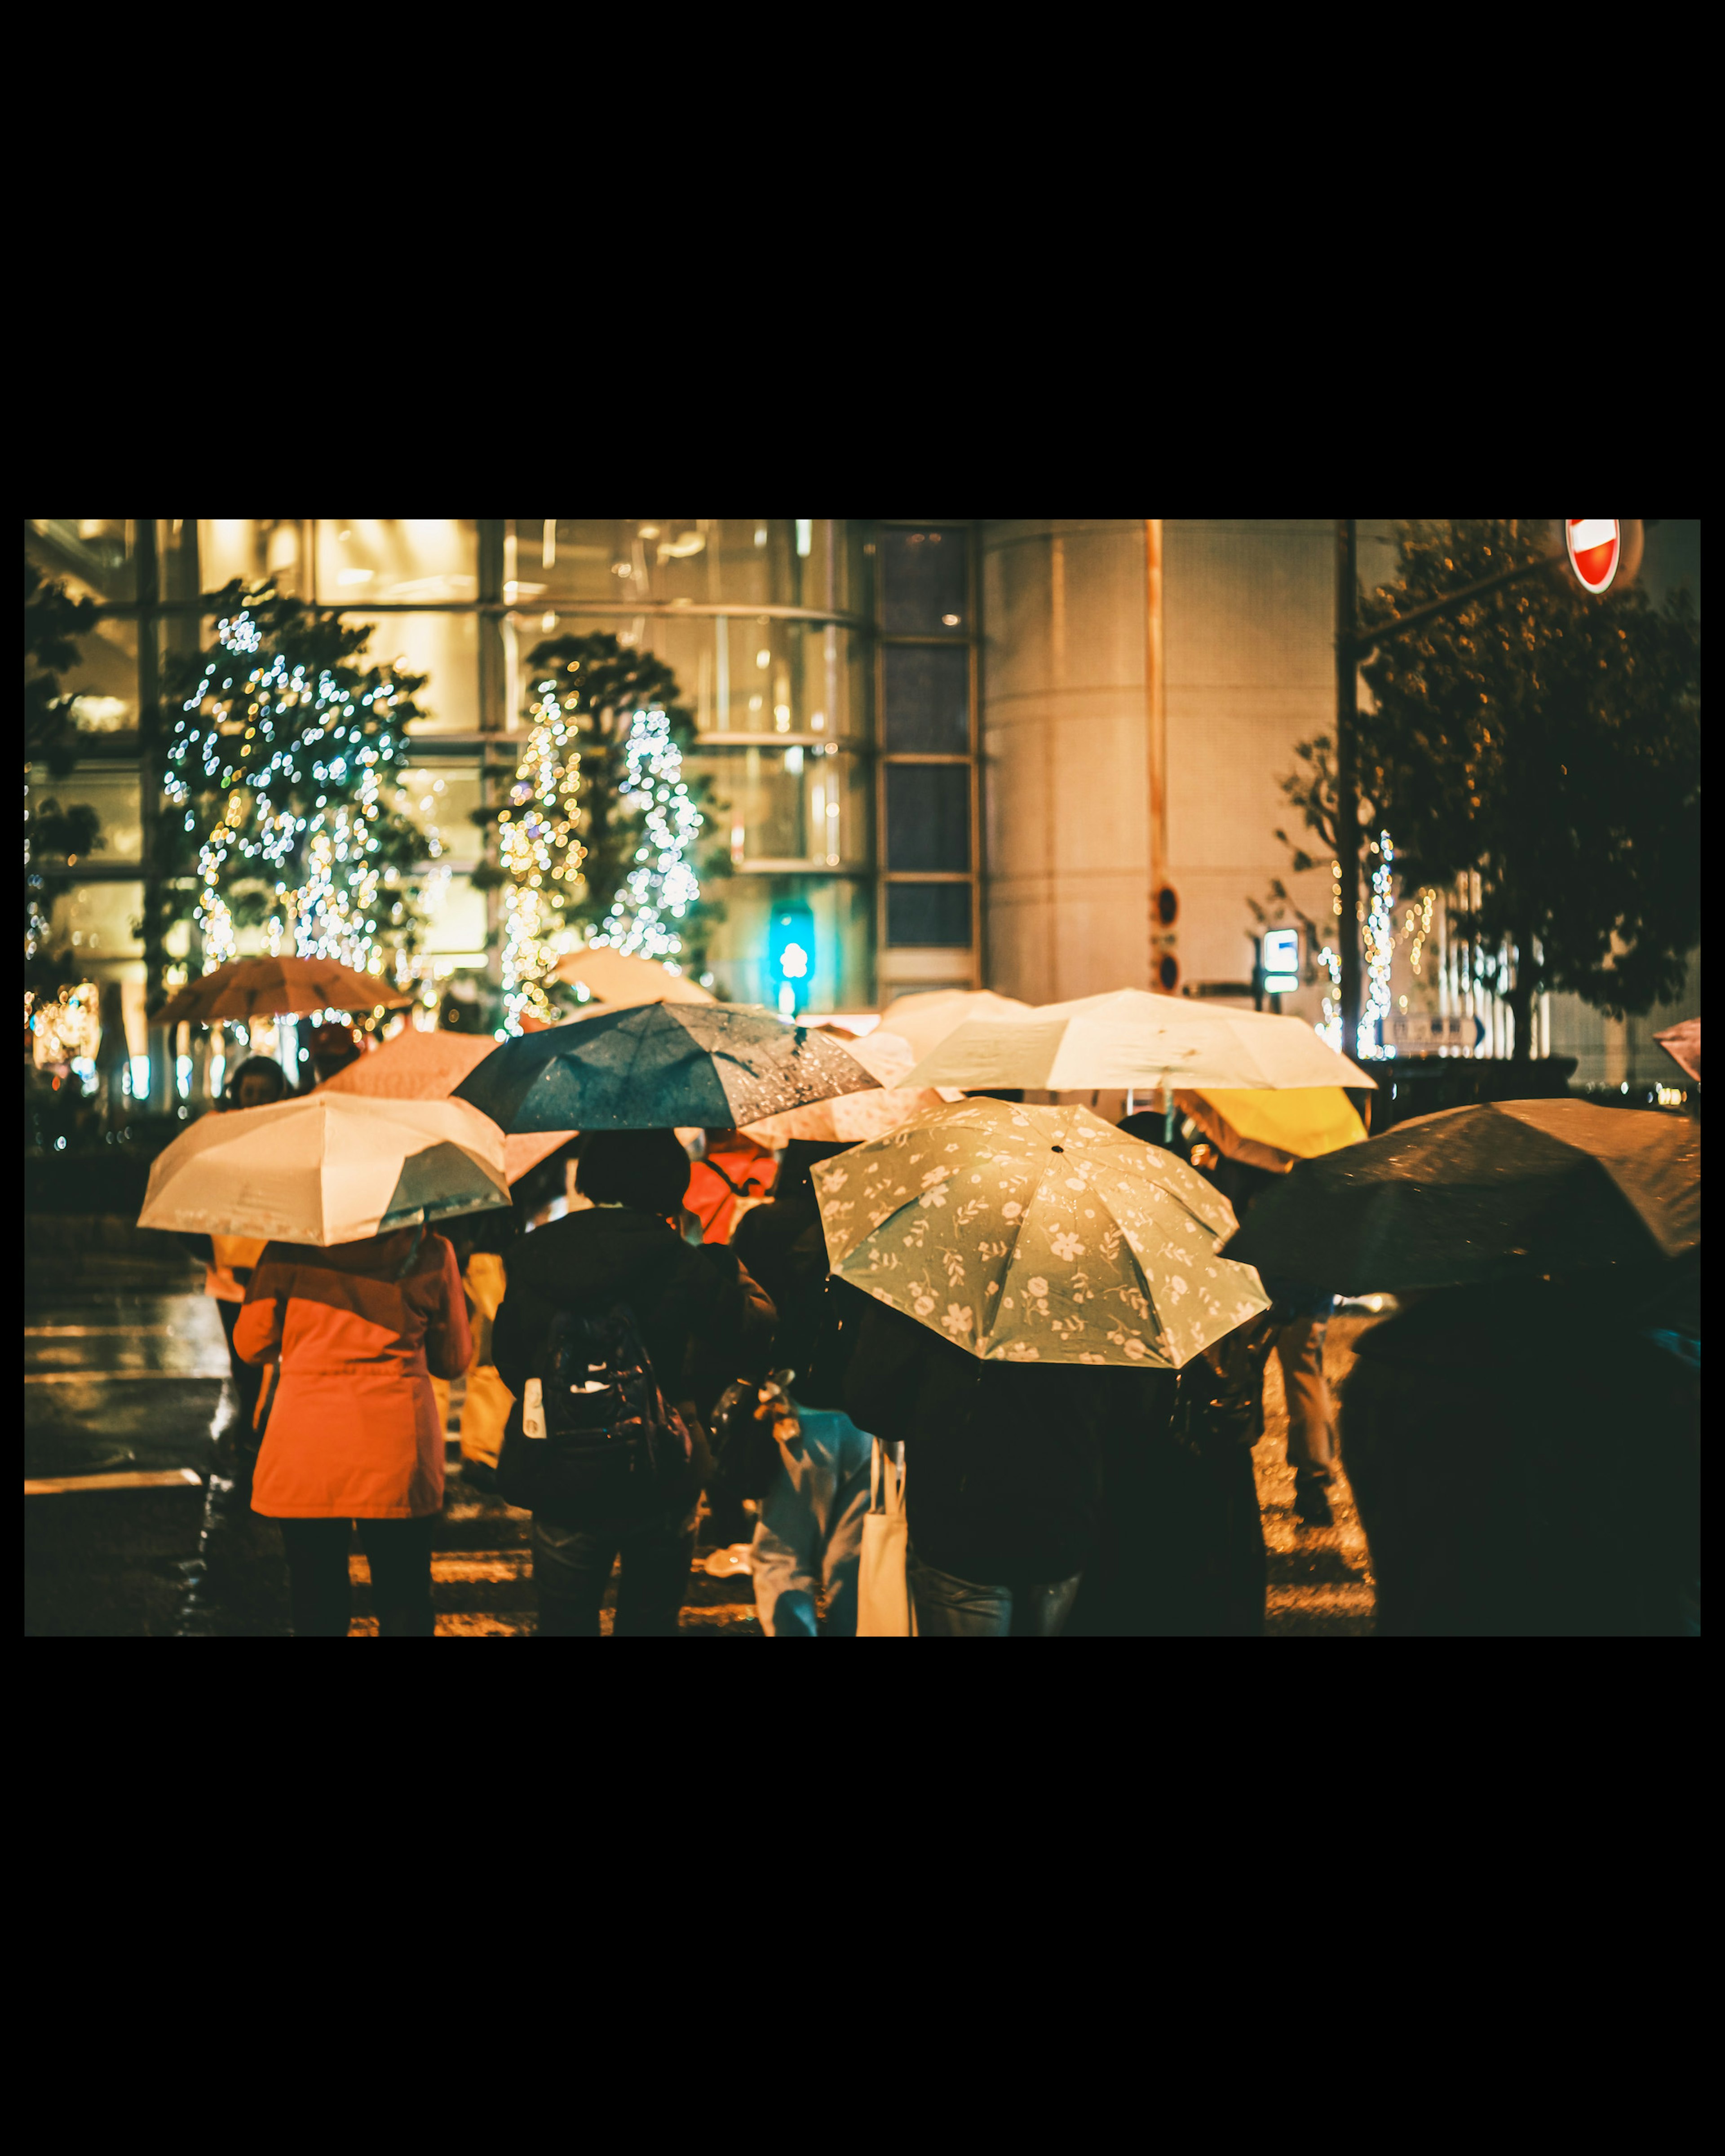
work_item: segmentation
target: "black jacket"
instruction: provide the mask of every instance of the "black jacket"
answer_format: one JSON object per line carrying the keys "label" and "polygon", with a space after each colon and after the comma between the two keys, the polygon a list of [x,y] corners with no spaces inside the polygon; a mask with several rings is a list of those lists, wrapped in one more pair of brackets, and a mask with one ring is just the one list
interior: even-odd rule
{"label": "black jacket", "polygon": [[509,1431],[519,1431],[521,1399],[553,1317],[560,1311],[603,1306],[618,1299],[629,1303],[662,1391],[672,1406],[691,1399],[703,1418],[724,1386],[738,1376],[760,1374],[769,1364],[774,1325],[773,1304],[726,1248],[716,1245],[690,1246],[662,1218],[627,1207],[594,1207],[565,1217],[521,1238],[509,1252],[507,1292],[495,1323],[493,1343],[499,1374],[516,1398]]}
{"label": "black jacket", "polygon": [[[983,1363],[872,1298],[863,1298],[845,1385],[845,1409],[860,1427],[906,1447],[906,1501],[912,1543],[919,1557],[939,1570],[983,1584],[1028,1585],[1066,1579],[1093,1562],[1101,1543],[1105,1460],[1111,1430],[1147,1425],[1160,1400],[1156,1373],[1066,1365]],[[861,1292],[841,1283],[834,1291],[849,1303]]]}

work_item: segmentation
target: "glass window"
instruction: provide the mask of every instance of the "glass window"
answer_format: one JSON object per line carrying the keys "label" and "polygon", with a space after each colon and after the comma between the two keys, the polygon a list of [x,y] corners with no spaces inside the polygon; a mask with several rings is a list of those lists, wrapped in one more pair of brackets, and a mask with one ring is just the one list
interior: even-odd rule
{"label": "glass window", "polygon": [[[480,621],[475,613],[398,613],[372,618],[370,643],[357,663],[393,664],[398,669],[430,676],[417,700],[427,715],[410,727],[414,738],[439,733],[472,733],[479,731],[478,670]],[[360,613],[344,616],[348,627],[364,625],[367,618]]]}
{"label": "glass window", "polygon": [[886,771],[887,867],[890,870],[927,871],[967,871],[970,869],[969,767],[959,765],[888,764]]}
{"label": "glass window", "polygon": [[423,956],[440,960],[455,959],[482,969],[485,965],[488,922],[485,893],[474,888],[468,876],[441,865],[434,868],[421,881],[420,901],[425,918],[420,947]]}
{"label": "glass window", "polygon": [[886,942],[891,947],[968,947],[971,942],[972,891],[969,883],[891,883],[886,886]]}
{"label": "glass window", "polygon": [[505,598],[550,608],[559,599],[787,605],[845,610],[839,562],[828,568],[834,526],[824,521],[777,520],[608,519],[604,520],[509,520],[506,535]]}
{"label": "glass window", "polygon": [[968,532],[963,526],[906,527],[881,526],[877,537],[881,624],[888,634],[962,634],[968,626]]}
{"label": "glass window", "polygon": [[375,600],[395,603],[475,601],[478,598],[477,528],[474,520],[318,520],[315,524],[316,596],[322,603]]}
{"label": "glass window", "polygon": [[32,767],[28,776],[32,808],[38,811],[49,798],[57,802],[62,810],[88,804],[100,820],[101,841],[93,858],[102,864],[137,862],[141,857],[141,841],[139,775],[136,765],[123,763],[82,763],[64,778],[55,778],[44,765]]}
{"label": "glass window", "polygon": [[756,861],[798,861],[836,867],[869,860],[866,768],[856,758],[793,743],[786,748],[749,747],[718,754],[705,752],[690,760],[690,772],[711,777],[721,828],[728,828],[732,858],[740,866]]}
{"label": "glass window", "polygon": [[143,889],[139,881],[118,880],[68,886],[54,896],[51,914],[52,933],[56,947],[65,947],[92,962],[137,957],[141,948],[136,931],[143,911]]}
{"label": "glass window", "polygon": [[967,646],[887,645],[883,651],[882,742],[886,750],[965,754],[970,748],[969,687],[969,654]]}
{"label": "glass window", "polygon": [[410,767],[391,805],[415,821],[439,850],[432,858],[447,860],[453,868],[472,867],[484,856],[485,833],[471,819],[481,803],[480,771],[477,762],[426,762]]}
{"label": "glass window", "polygon": [[26,555],[54,580],[64,583],[73,598],[90,598],[100,603],[121,603],[136,598],[136,525],[129,520],[33,520],[26,526]]}

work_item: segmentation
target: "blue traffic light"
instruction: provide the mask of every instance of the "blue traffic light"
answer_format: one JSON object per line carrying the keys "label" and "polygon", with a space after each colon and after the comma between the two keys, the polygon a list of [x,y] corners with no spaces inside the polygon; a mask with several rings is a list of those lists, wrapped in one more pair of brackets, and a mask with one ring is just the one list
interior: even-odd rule
{"label": "blue traffic light", "polygon": [[813,910],[804,900],[793,899],[774,905],[770,919],[768,957],[768,999],[786,1016],[792,1016],[807,1007],[811,983],[815,974],[817,954]]}

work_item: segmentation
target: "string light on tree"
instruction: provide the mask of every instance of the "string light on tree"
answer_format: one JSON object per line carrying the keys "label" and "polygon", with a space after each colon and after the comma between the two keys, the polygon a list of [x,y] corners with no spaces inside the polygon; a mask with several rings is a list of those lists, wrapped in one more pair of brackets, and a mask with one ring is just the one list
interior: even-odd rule
{"label": "string light on tree", "polygon": [[635,711],[627,742],[628,776],[620,797],[624,807],[642,819],[646,835],[593,942],[666,963],[668,970],[676,973],[685,948],[679,927],[700,896],[700,883],[689,857],[705,822],[682,776],[682,754],[663,709]]}
{"label": "string light on tree", "polygon": [[[287,946],[300,957],[331,957],[361,972],[382,973],[393,955],[401,974],[418,922],[413,873],[439,846],[383,795],[409,762],[407,724],[422,714],[414,699],[424,679],[359,660],[371,634],[266,589],[243,597],[234,587],[212,650],[170,669],[180,704],[162,783],[176,816],[167,825],[196,892],[193,910],[206,972],[238,956],[241,929],[260,926],[272,954]],[[172,881],[164,912],[175,912]]]}
{"label": "string light on tree", "polygon": [[1383,830],[1371,849],[1378,859],[1371,876],[1372,894],[1365,936],[1367,992],[1359,1051],[1362,1056],[1376,1059],[1391,1053],[1384,1045],[1384,1024],[1391,1010],[1391,973],[1395,943],[1393,890],[1394,850],[1389,831]]}

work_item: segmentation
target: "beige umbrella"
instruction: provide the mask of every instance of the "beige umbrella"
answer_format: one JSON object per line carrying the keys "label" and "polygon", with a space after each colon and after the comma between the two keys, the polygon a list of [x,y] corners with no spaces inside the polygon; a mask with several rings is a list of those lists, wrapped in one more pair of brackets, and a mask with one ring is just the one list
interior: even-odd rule
{"label": "beige umbrella", "polygon": [[354,971],[333,959],[278,956],[237,960],[218,968],[175,992],[150,1023],[171,1026],[184,1022],[209,1024],[274,1014],[305,1014],[326,1009],[363,1013],[411,1004],[413,995],[377,975]]}
{"label": "beige umbrella", "polygon": [[510,1204],[501,1132],[490,1119],[463,1102],[364,1099],[321,1092],[254,1110],[207,1114],[178,1137],[153,1163],[139,1225],[172,1232],[225,1234],[324,1247],[359,1240],[388,1230]]}
{"label": "beige umbrella", "polygon": [[668,971],[663,965],[603,947],[591,947],[565,955],[554,970],[558,978],[585,987],[591,996],[612,1008],[642,1005],[656,1002],[714,1003],[716,999],[695,981]]}
{"label": "beige umbrella", "polygon": [[[361,1057],[320,1089],[322,1092],[355,1095],[377,1099],[430,1101],[448,1099],[468,1073],[496,1050],[498,1044],[488,1036],[419,1029],[410,1026],[380,1048]],[[505,1173],[511,1184],[578,1133],[564,1131],[507,1135],[505,1140]]]}
{"label": "beige umbrella", "polygon": [[1701,1083],[1701,1021],[1698,1016],[1656,1034],[1654,1037],[1671,1059],[1697,1086]]}
{"label": "beige umbrella", "polygon": [[1339,1086],[1374,1088],[1377,1081],[1328,1046],[1301,1019],[1232,1010],[1208,1010],[1194,1001],[1126,989],[1111,994],[1040,1007],[1022,1020],[1008,1023],[973,1021],[961,1027],[918,1063],[907,1083],[1062,1091],[1122,1087],[1154,1091],[1169,1083],[1189,1089]]}
{"label": "beige umbrella", "polygon": [[973,1021],[1008,1022],[1030,1016],[1032,1006],[989,991],[943,990],[900,996],[887,1006],[881,1017],[880,1032],[905,1039],[917,1058],[923,1057],[960,1026]]}
{"label": "beige umbrella", "polygon": [[944,1097],[962,1098],[955,1091],[949,1096],[933,1088],[901,1086],[897,1083],[910,1070],[915,1059],[909,1044],[898,1036],[877,1031],[857,1040],[835,1028],[820,1028],[840,1039],[850,1054],[882,1083],[878,1088],[805,1104],[748,1127],[747,1134],[762,1145],[777,1149],[793,1139],[854,1142],[886,1135],[914,1116],[940,1106]]}
{"label": "beige umbrella", "polygon": [[981,1359],[1176,1368],[1269,1306],[1256,1272],[1216,1255],[1236,1224],[1226,1200],[1181,1160],[1120,1132],[1083,1108],[1041,1107],[975,1099],[942,1106],[812,1171],[833,1272]]}

